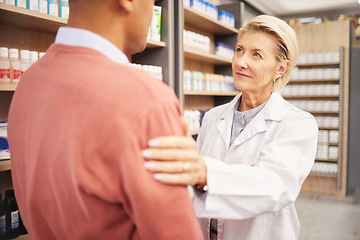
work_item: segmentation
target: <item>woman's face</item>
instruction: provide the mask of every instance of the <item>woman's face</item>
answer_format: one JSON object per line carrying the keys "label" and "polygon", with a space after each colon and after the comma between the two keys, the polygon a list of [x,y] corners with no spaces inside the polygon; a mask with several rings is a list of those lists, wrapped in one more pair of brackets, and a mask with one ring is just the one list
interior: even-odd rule
{"label": "woman's face", "polygon": [[262,94],[269,94],[272,92],[272,88],[275,78],[279,77],[280,64],[275,60],[276,42],[276,38],[270,34],[257,31],[246,31],[239,39],[236,45],[235,52],[232,61],[232,65],[234,81],[234,87],[247,93]]}

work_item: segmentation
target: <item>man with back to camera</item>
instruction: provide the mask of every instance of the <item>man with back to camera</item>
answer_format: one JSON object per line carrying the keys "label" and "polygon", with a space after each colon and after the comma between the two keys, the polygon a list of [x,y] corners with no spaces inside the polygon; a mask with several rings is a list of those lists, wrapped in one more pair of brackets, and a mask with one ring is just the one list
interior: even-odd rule
{"label": "man with back to camera", "polygon": [[203,239],[186,187],[164,185],[153,180],[152,174],[143,169],[144,159],[140,156],[141,149],[145,148],[149,139],[164,135],[183,135],[179,120],[181,113],[177,98],[169,88],[143,71],[139,71],[129,65],[127,56],[144,50],[148,31],[152,16],[154,0],[70,0],[70,14],[67,27],[61,27],[57,33],[55,44],[51,45],[45,56],[24,73],[13,96],[8,119],[8,131],[11,154],[13,184],[21,215],[31,239],[41,240],[58,239],[90,240],[95,239]]}

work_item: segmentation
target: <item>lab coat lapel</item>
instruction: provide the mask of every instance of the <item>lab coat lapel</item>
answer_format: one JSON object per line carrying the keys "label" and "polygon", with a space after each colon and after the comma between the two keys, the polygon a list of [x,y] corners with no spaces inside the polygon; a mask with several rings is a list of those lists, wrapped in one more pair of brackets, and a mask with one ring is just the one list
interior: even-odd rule
{"label": "lab coat lapel", "polygon": [[231,132],[232,125],[233,119],[233,114],[234,114],[233,110],[235,106],[235,105],[241,96],[241,93],[240,93],[229,103],[228,107],[220,117],[220,118],[216,126],[226,146],[227,151],[229,148]]}
{"label": "lab coat lapel", "polygon": [[285,100],[281,96],[279,92],[274,92],[271,96],[268,101],[264,107],[244,129],[240,135],[236,138],[230,148],[232,148],[243,143],[257,134],[263,132],[267,131],[267,127],[266,120],[275,121],[282,121],[284,113],[283,111]]}

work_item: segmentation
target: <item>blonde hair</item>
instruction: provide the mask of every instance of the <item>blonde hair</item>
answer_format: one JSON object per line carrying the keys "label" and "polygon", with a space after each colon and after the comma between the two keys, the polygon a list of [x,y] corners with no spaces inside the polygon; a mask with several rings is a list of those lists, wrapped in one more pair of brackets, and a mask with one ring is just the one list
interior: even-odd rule
{"label": "blonde hair", "polygon": [[280,19],[272,16],[264,15],[260,15],[247,22],[240,29],[238,36],[238,40],[246,31],[257,31],[267,33],[275,37],[277,41],[276,52],[276,59],[279,63],[284,60],[289,60],[290,64],[287,69],[285,73],[274,82],[273,91],[279,91],[288,83],[292,69],[295,67],[298,58],[299,52],[299,48],[297,39],[295,31],[290,27],[287,23]]}

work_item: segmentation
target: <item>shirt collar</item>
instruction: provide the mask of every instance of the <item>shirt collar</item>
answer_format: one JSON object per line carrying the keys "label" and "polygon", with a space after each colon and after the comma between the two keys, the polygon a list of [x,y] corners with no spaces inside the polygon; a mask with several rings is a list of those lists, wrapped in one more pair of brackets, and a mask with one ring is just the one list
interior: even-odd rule
{"label": "shirt collar", "polygon": [[238,101],[234,106],[234,120],[240,121],[245,126],[254,118],[256,114],[262,110],[266,104],[268,100],[263,103],[260,105],[252,109],[247,110],[242,112],[238,111],[238,107],[241,101],[241,99],[240,97]]}
{"label": "shirt collar", "polygon": [[[283,119],[285,113],[284,112],[284,106],[286,102],[278,91],[274,91],[271,95],[264,107],[264,111],[263,111],[265,119],[273,120],[277,120],[279,121]],[[221,118],[225,118],[229,117],[232,121],[233,118],[235,106],[238,102],[240,98],[242,95],[241,91],[229,104],[222,116]]]}
{"label": "shirt collar", "polygon": [[90,48],[100,52],[106,56],[113,61],[120,64],[128,64],[129,60],[123,52],[107,39],[93,32],[84,29],[68,27],[60,27],[58,31],[56,36],[55,43],[73,46]]}

